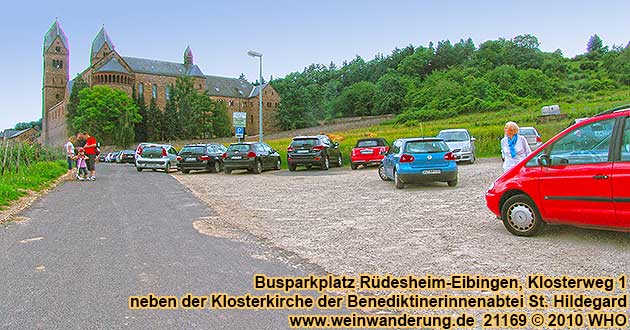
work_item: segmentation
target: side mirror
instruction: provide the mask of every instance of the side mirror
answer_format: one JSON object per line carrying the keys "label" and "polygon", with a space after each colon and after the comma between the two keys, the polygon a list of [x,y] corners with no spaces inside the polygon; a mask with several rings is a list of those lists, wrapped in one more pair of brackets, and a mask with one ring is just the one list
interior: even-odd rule
{"label": "side mirror", "polygon": [[475,137],[471,137],[470,141],[473,142],[477,141],[476,140],[476,138]]}
{"label": "side mirror", "polygon": [[334,142],[333,144],[336,148],[337,146],[338,148],[339,144],[338,142]]}
{"label": "side mirror", "polygon": [[545,167],[545,166],[549,166],[551,162],[549,156],[543,153],[537,159],[538,166],[539,165]]}

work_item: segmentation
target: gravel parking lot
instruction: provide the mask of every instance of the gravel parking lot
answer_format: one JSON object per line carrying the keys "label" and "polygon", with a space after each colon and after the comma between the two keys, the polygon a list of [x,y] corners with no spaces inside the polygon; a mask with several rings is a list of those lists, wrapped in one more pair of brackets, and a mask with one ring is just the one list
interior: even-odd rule
{"label": "gravel parking lot", "polygon": [[550,226],[537,238],[523,238],[510,235],[486,208],[484,194],[491,182],[501,174],[501,162],[495,159],[483,159],[472,165],[460,165],[459,185],[452,189],[441,183],[408,186],[405,190],[396,190],[392,182],[380,181],[375,168],[351,171],[348,167],[328,170],[271,171],[258,175],[237,172],[231,175],[202,173],[184,175],[176,172],[172,175],[218,212],[219,216],[202,220],[195,225],[200,231],[208,234],[238,239],[237,232],[242,230],[266,241],[276,247],[289,251],[329,272],[337,274],[348,273],[434,274],[473,273],[488,275],[524,275],[532,273],[584,275],[630,273],[630,234],[582,229],[564,226]]}

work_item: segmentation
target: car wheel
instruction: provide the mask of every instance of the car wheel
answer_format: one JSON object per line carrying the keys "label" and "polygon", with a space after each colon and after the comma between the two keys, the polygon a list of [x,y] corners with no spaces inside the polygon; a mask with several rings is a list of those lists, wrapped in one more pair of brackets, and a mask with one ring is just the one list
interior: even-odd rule
{"label": "car wheel", "polygon": [[253,171],[254,174],[258,174],[262,173],[263,169],[263,166],[261,161],[259,159],[258,162],[257,160],[254,168]]}
{"label": "car wheel", "polygon": [[343,162],[341,154],[338,157],[336,166],[338,167],[342,167],[343,166]]}
{"label": "car wheel", "polygon": [[448,186],[451,187],[455,187],[458,183],[458,178],[456,178],[453,180],[447,181]]}
{"label": "car wheel", "polygon": [[167,162],[165,169],[165,173],[169,174],[171,169],[171,167],[170,163]]}
{"label": "car wheel", "polygon": [[218,161],[215,161],[213,165],[214,166],[210,168],[212,169],[210,169],[212,173],[217,173],[221,171],[220,164]]}
{"label": "car wheel", "polygon": [[521,194],[510,197],[506,202],[505,202],[501,210],[501,216],[504,225],[509,232],[518,236],[534,236],[540,232],[545,225],[535,204],[528,196]]}
{"label": "car wheel", "polygon": [[358,169],[358,165],[357,165],[353,163],[351,165],[351,169],[353,170],[357,170]]}
{"label": "car wheel", "polygon": [[190,172],[190,170],[183,169],[181,170],[183,174],[189,174]]}
{"label": "car wheel", "polygon": [[281,162],[280,158],[278,158],[274,167],[274,170],[280,170],[281,168]]}
{"label": "car wheel", "polygon": [[321,167],[322,170],[328,170],[330,166],[329,156],[325,156],[322,164]]}
{"label": "car wheel", "polygon": [[294,164],[289,163],[288,165],[289,171],[295,171],[297,166]]}
{"label": "car wheel", "polygon": [[469,164],[474,164],[476,160],[476,157],[474,153],[473,154],[471,160],[470,159]]}
{"label": "car wheel", "polygon": [[227,174],[231,174],[232,170],[228,168],[225,168],[224,166],[224,173]]}
{"label": "car wheel", "polygon": [[143,168],[136,167],[137,172],[142,172]]}
{"label": "car wheel", "polygon": [[394,177],[395,185],[397,189],[404,189],[405,185],[400,178],[397,172],[397,171],[394,170]]}
{"label": "car wheel", "polygon": [[378,169],[378,173],[380,178],[384,181],[391,181],[391,179],[390,178],[386,176],[385,172],[384,165],[381,164]]}

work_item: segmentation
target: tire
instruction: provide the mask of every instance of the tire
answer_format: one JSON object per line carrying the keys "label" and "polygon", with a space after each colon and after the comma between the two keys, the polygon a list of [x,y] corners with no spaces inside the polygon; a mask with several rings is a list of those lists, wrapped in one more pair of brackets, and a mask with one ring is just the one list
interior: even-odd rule
{"label": "tire", "polygon": [[353,163],[351,165],[351,169],[353,170],[357,170],[358,169],[358,165],[357,165]]}
{"label": "tire", "polygon": [[280,170],[281,168],[281,162],[280,158],[278,158],[274,167],[274,170]]}
{"label": "tire", "polygon": [[170,162],[167,162],[166,166],[164,171],[165,171],[166,174],[169,174],[171,169],[171,167]]}
{"label": "tire", "polygon": [[321,169],[324,170],[328,170],[330,168],[330,164],[329,157],[327,156],[325,156],[323,161],[321,165]]}
{"label": "tire", "polygon": [[210,169],[210,172],[213,173],[217,173],[221,171],[221,167],[219,162],[217,161],[215,161],[213,165]]}
{"label": "tire", "polygon": [[455,187],[458,183],[458,178],[456,178],[453,180],[447,181],[448,186],[451,187]]}
{"label": "tire", "polygon": [[386,181],[391,181],[391,179],[385,175],[385,171],[384,166],[385,165],[381,164],[378,169],[378,173],[381,180]]}
{"label": "tire", "polygon": [[224,173],[229,175],[230,173],[231,175],[232,170],[228,168],[225,168],[224,166]]}
{"label": "tire", "polygon": [[183,169],[180,171],[184,174],[189,174],[190,172],[190,170]]}
{"label": "tire", "polygon": [[252,171],[254,174],[258,174],[262,173],[263,169],[262,161],[258,160],[256,161],[256,165]]}
{"label": "tire", "polygon": [[501,209],[501,216],[504,225],[509,232],[517,236],[531,237],[536,235],[544,228],[545,224],[534,202],[527,196],[523,194],[519,194],[511,197],[505,202]]}
{"label": "tire", "polygon": [[289,163],[288,165],[289,171],[295,171],[297,166],[294,164]]}
{"label": "tire", "polygon": [[400,178],[397,173],[398,172],[394,170],[394,177],[395,185],[397,189],[404,189],[405,185]]}
{"label": "tire", "polygon": [[476,157],[474,153],[473,152],[472,158],[469,162],[469,164],[474,164],[476,160]]}
{"label": "tire", "polygon": [[136,167],[137,172],[142,172],[143,170],[143,168]]}
{"label": "tire", "polygon": [[341,168],[343,165],[343,160],[341,154],[339,154],[338,157],[337,161],[336,166]]}

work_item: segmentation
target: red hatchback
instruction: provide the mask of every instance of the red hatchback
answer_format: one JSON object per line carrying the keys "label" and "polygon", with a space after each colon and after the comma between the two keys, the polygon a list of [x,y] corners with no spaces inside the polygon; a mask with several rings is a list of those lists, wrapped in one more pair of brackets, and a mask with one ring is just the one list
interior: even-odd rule
{"label": "red hatchback", "polygon": [[389,151],[389,146],[387,142],[384,138],[366,138],[358,140],[356,146],[352,149],[351,156],[351,167],[354,171],[360,166],[375,165],[380,164],[385,154]]}
{"label": "red hatchback", "polygon": [[567,224],[585,227],[602,228],[623,231],[630,231],[630,105],[610,110],[575,124],[558,134],[496,180],[485,194],[488,208],[502,220],[508,231],[519,236],[534,236],[548,223]]}

